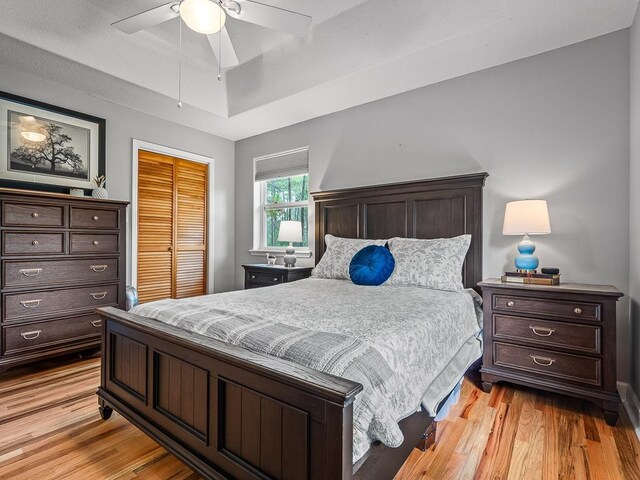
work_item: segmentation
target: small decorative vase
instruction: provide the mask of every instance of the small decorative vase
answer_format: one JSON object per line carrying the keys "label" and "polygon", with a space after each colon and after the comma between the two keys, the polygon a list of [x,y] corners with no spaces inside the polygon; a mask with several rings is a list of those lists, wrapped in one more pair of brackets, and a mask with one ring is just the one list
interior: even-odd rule
{"label": "small decorative vase", "polygon": [[92,190],[92,197],[99,199],[108,199],[108,193],[106,189],[102,187],[98,187]]}

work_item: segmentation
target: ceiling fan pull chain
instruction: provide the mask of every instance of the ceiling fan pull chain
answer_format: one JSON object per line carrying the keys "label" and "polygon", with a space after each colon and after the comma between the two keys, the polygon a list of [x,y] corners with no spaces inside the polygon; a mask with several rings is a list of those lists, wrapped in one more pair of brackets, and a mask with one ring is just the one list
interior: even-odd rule
{"label": "ceiling fan pull chain", "polygon": [[[221,81],[221,66],[222,60],[221,56],[222,34],[222,15],[223,14],[219,15],[219,42],[218,49],[219,47],[218,58],[218,73],[217,77],[218,81]],[[224,12],[224,9],[223,4],[221,0],[219,0],[220,7]]]}
{"label": "ceiling fan pull chain", "polygon": [[182,64],[182,23],[183,21],[181,17],[179,17],[179,73],[178,77],[179,82],[178,89],[178,101],[177,106],[179,109],[182,108],[181,96]]}

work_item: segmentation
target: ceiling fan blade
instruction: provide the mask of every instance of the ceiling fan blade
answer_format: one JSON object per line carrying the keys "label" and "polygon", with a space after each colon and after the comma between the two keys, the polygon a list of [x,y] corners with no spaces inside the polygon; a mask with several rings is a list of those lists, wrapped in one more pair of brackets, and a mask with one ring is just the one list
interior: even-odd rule
{"label": "ceiling fan blade", "polygon": [[237,15],[230,11],[229,14],[235,18],[272,29],[289,33],[302,37],[306,36],[312,20],[310,16],[268,5],[252,0],[237,0],[241,7],[241,13]]}
{"label": "ceiling fan blade", "polygon": [[179,13],[175,12],[171,7],[180,3],[173,0],[173,2],[162,5],[113,23],[111,25],[115,28],[125,33],[129,34],[134,33],[140,30],[152,27],[156,25],[172,19],[178,17]]}
{"label": "ceiling fan blade", "polygon": [[221,31],[217,33],[207,35],[207,37],[214,53],[219,63],[221,58],[218,58],[219,52],[219,44],[221,38],[222,40],[222,45],[221,52],[222,58],[221,67],[225,68],[237,66],[239,63],[235,50],[233,46],[227,29],[224,26]]}

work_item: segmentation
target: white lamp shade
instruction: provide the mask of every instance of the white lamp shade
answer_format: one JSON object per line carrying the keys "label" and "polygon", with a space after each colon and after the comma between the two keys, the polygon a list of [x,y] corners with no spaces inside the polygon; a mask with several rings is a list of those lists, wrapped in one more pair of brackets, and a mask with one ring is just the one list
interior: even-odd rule
{"label": "white lamp shade", "polygon": [[503,235],[547,234],[551,233],[550,222],[546,200],[522,200],[509,202],[506,205],[503,227]]}
{"label": "white lamp shade", "polygon": [[225,13],[218,3],[210,0],[184,0],[180,5],[180,15],[189,28],[201,34],[212,34],[218,32],[225,23],[226,17]]}
{"label": "white lamp shade", "polygon": [[302,242],[302,226],[301,222],[297,221],[281,221],[279,229],[278,240],[280,242]]}

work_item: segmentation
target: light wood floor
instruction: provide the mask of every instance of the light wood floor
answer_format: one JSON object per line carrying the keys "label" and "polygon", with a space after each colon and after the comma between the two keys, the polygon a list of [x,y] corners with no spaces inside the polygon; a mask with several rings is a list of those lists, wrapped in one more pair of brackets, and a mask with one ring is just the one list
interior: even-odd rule
{"label": "light wood floor", "polygon": [[[461,399],[448,418],[439,424],[439,437],[435,449],[427,452],[414,450],[395,480],[424,479],[619,479],[640,480],[640,445],[624,412],[617,427],[611,428],[605,424],[598,410],[585,403],[567,398],[514,387],[495,387],[490,395],[484,393],[465,380]],[[99,381],[99,358],[64,363],[51,361],[38,370],[13,370],[0,383],[0,479],[31,480],[63,479],[70,480],[130,479],[137,478],[167,480],[195,479],[199,477],[116,413],[105,423],[99,417],[94,393]]]}

